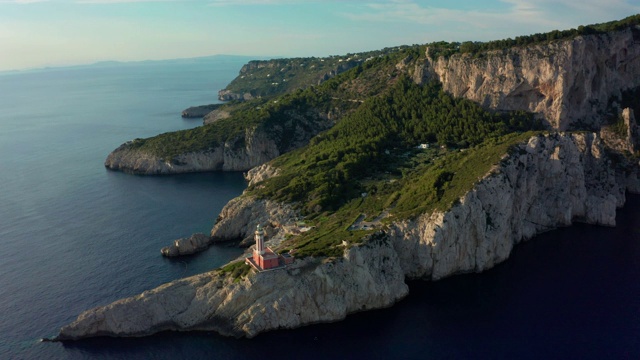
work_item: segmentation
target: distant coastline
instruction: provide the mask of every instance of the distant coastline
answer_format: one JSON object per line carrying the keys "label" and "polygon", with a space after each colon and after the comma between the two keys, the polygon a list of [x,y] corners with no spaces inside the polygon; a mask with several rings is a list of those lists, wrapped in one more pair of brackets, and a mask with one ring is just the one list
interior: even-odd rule
{"label": "distant coastline", "polygon": [[278,57],[253,56],[239,55],[231,55],[221,54],[219,55],[166,59],[142,60],[105,60],[81,64],[55,65],[39,67],[35,67],[20,69],[0,70],[0,76],[5,75],[17,74],[36,73],[50,71],[59,71],[79,69],[86,69],[125,66],[136,66],[144,64],[155,64],[162,65],[170,63],[190,63],[205,62],[213,60],[222,60],[247,61],[257,59],[269,59]]}

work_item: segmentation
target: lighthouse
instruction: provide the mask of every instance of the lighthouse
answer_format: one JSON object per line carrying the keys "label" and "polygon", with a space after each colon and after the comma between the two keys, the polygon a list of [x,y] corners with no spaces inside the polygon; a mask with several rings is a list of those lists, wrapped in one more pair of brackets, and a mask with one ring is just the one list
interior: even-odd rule
{"label": "lighthouse", "polygon": [[255,250],[259,255],[263,255],[265,254],[264,243],[264,231],[261,225],[259,224],[258,224],[255,232],[255,236],[254,237],[256,242],[256,246]]}
{"label": "lighthouse", "polygon": [[255,245],[252,256],[245,259],[245,262],[253,267],[258,271],[263,271],[273,269],[282,268],[293,263],[294,259],[291,254],[279,255],[270,248],[265,246],[264,242],[265,240],[265,232],[261,225],[257,225],[254,235]]}

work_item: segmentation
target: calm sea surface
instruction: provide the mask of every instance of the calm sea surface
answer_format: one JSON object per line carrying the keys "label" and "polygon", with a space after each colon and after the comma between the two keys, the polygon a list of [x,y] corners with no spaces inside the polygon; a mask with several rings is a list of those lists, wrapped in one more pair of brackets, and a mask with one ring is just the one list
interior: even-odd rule
{"label": "calm sea surface", "polygon": [[165,333],[140,339],[94,339],[70,343],[41,343],[38,339],[55,335],[60,327],[76,318],[81,311],[141,292],[172,280],[212,269],[239,255],[239,250],[221,246],[187,259],[169,260],[160,256],[159,249],[177,238],[196,232],[208,232],[223,205],[246,187],[240,173],[195,174],[166,177],[139,177],[105,170],[102,163],[110,151],[127,140],[197,126],[202,121],[180,119],[180,111],[189,106],[215,102],[216,92],[233,79],[247,58],[219,57],[202,59],[101,65],[0,75],[0,359],[170,359],[189,358],[240,359],[272,353],[266,358],[421,358],[487,358],[640,359],[640,196],[629,196],[628,205],[618,213],[619,227],[609,228],[581,225],[550,232],[517,247],[510,261],[482,274],[464,275],[433,283],[412,282],[410,296],[392,308],[353,315],[342,322],[310,326],[296,330],[265,333],[253,339],[231,339],[208,333]]}

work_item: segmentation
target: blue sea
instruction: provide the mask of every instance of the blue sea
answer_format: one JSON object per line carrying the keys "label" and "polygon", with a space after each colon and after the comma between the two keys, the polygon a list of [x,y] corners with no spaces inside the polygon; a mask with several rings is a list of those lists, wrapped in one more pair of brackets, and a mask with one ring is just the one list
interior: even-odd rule
{"label": "blue sea", "polygon": [[111,63],[0,74],[0,359],[179,359],[183,358],[242,359],[269,354],[266,358],[432,359],[453,358],[484,359],[639,359],[640,354],[640,196],[629,195],[627,206],[618,213],[618,228],[579,225],[550,232],[516,247],[510,260],[485,273],[458,276],[436,282],[411,282],[409,296],[392,308],[351,315],[341,322],[267,333],[250,340],[227,338],[211,333],[164,333],[144,338],[120,339],[102,338],[66,343],[42,343],[39,339],[56,335],[59,328],[75,319],[83,310],[136,294],[172,280],[214,269],[242,253],[231,246],[215,246],[200,254],[179,260],[164,259],[158,250],[175,239],[196,232],[208,233],[225,202],[241,193],[246,185],[240,173],[215,173],[154,177],[134,176],[106,170],[102,164],[110,151],[127,140],[201,125],[201,120],[180,118],[180,113],[185,107],[216,102],[216,92],[232,80],[249,58],[223,56],[197,59],[128,63]]}

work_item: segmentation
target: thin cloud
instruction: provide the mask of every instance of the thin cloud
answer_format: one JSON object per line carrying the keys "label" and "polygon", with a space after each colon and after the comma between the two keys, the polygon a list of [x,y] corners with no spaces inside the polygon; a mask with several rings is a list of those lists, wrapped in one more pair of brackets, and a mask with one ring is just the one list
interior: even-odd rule
{"label": "thin cloud", "polygon": [[4,3],[19,4],[28,4],[44,2],[48,2],[50,0],[0,0],[0,4]]}
{"label": "thin cloud", "polygon": [[28,4],[48,2],[55,3],[65,3],[88,4],[106,4],[129,3],[152,2],[167,2],[190,1],[197,1],[195,0],[62,0],[58,1],[50,0],[0,0],[0,4]]}
{"label": "thin cloud", "polygon": [[[504,0],[504,2],[513,6],[506,12],[474,10],[460,10],[441,7],[429,6],[422,5],[414,1],[406,0],[395,0],[390,2],[380,3],[370,3],[365,6],[369,11],[362,13],[344,13],[344,15],[353,20],[391,22],[402,22],[406,21],[421,24],[435,24],[457,22],[480,24],[500,19],[509,21],[509,18],[514,16],[523,17],[517,20],[522,21],[535,22],[540,22],[539,17],[544,14],[539,8],[527,1],[523,0]],[[534,19],[528,18],[532,16],[536,17]]]}
{"label": "thin cloud", "polygon": [[216,6],[220,7],[225,6],[235,6],[258,5],[286,5],[309,4],[325,4],[330,2],[333,3],[347,4],[352,3],[370,3],[371,0],[340,1],[340,0],[209,0],[209,6]]}
{"label": "thin cloud", "polygon": [[465,29],[474,29],[474,34],[467,31],[467,35],[489,38],[495,34],[499,37],[505,34],[519,35],[534,32],[565,28],[582,24],[587,19],[593,19],[598,22],[613,20],[640,12],[640,6],[631,4],[626,0],[610,0],[606,2],[599,0],[583,0],[578,3],[572,0],[499,0],[508,6],[503,10],[486,10],[481,8],[470,10],[464,10],[425,5],[423,2],[414,0],[393,0],[385,2],[368,3],[350,12],[344,12],[340,15],[354,21],[389,23],[412,23],[421,26],[433,28],[439,26],[451,28],[454,23],[462,36]]}
{"label": "thin cloud", "polygon": [[76,0],[75,3],[80,4],[110,4],[133,3],[139,3],[160,2],[171,2],[186,1],[184,0]]}
{"label": "thin cloud", "polygon": [[209,3],[209,5],[214,6],[232,6],[255,5],[285,5],[305,3],[311,3],[315,1],[295,0],[232,0],[214,0]]}

